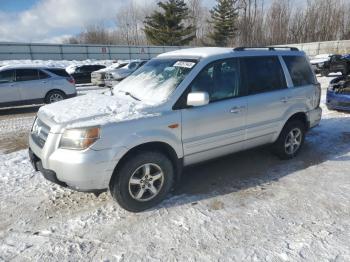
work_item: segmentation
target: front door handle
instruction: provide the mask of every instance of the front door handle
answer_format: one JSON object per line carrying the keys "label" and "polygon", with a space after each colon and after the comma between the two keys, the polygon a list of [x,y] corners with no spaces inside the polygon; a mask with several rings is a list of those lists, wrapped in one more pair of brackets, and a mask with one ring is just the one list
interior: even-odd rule
{"label": "front door handle", "polygon": [[234,107],[230,109],[230,113],[236,114],[240,113],[244,108],[245,110],[245,106],[241,106],[239,107]]}
{"label": "front door handle", "polygon": [[285,103],[292,99],[292,96],[285,96],[287,97],[283,97],[279,100],[284,103]]}

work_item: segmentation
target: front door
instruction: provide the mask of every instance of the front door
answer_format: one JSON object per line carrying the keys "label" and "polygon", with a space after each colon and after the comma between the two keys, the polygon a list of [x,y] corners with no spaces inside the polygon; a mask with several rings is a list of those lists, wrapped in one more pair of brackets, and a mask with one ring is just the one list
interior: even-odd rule
{"label": "front door", "polygon": [[185,163],[190,164],[213,158],[233,152],[241,150],[244,146],[247,103],[247,99],[241,85],[239,60],[236,58],[218,61],[210,64],[203,69],[192,83],[186,93],[200,91],[204,91],[208,93],[211,101],[208,105],[197,107],[193,107],[182,109],[182,137]]}

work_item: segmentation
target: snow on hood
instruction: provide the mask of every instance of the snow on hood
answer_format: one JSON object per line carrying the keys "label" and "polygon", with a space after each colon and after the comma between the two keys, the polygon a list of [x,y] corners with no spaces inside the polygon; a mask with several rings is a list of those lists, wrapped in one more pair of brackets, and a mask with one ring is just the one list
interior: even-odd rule
{"label": "snow on hood", "polygon": [[330,60],[330,58],[320,58],[316,59],[310,60],[310,63],[313,64],[323,63]]}
{"label": "snow on hood", "polygon": [[124,95],[115,95],[113,96],[105,94],[89,94],[87,95],[81,96],[51,104],[41,107],[38,114],[40,115],[44,115],[59,124],[66,123],[70,126],[86,126],[101,125],[110,122],[118,122],[150,116],[151,115],[144,110],[150,106],[138,101],[135,101]]}

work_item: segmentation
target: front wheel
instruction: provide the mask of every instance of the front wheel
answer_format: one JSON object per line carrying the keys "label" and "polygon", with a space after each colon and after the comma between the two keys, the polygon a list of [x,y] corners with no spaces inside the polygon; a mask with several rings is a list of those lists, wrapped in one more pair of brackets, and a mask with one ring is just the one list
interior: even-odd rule
{"label": "front wheel", "polygon": [[162,201],[170,191],[172,187],[174,179],[174,170],[173,165],[169,158],[162,153],[156,152],[143,151],[137,153],[137,154],[127,158],[113,176],[110,186],[110,190],[113,197],[119,204],[120,206],[129,211],[134,212],[139,212],[150,208],[156,205]]}
{"label": "front wheel", "polygon": [[290,159],[295,157],[299,152],[304,142],[306,130],[305,124],[299,120],[292,120],[286,124],[277,140],[273,145],[273,149],[277,156],[282,159]]}

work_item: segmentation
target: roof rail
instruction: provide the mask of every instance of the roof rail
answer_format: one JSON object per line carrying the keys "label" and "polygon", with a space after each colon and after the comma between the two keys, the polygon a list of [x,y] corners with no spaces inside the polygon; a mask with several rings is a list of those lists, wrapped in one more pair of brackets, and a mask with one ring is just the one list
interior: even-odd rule
{"label": "roof rail", "polygon": [[237,47],[232,50],[236,51],[240,51],[255,50],[260,50],[277,51],[279,49],[286,49],[292,51],[299,51],[299,49],[295,47],[281,46],[275,46],[271,47],[267,46],[269,47]]}

